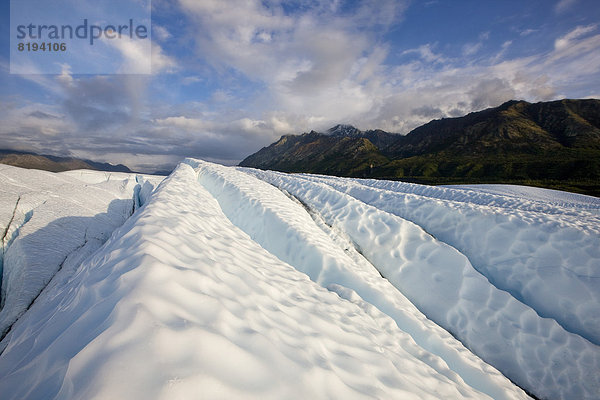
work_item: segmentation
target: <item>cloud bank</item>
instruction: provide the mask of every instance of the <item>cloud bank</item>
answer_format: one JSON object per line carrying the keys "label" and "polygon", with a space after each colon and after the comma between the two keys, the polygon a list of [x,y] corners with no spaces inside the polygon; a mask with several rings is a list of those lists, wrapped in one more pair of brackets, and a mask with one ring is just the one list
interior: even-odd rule
{"label": "cloud bank", "polygon": [[[174,4],[156,0],[152,6],[166,17],[154,26],[152,75],[73,76],[66,65],[61,76],[23,76],[19,78],[54,97],[53,103],[33,96],[4,96],[0,146],[108,159],[146,170],[161,169],[187,155],[232,164],[284,134],[323,129],[338,123],[350,123],[362,129],[379,128],[402,134],[435,118],[459,116],[513,99],[542,101],[565,97],[586,97],[600,94],[600,87],[588,84],[600,80],[600,35],[596,24],[575,25],[554,33],[549,47],[518,52],[522,43],[539,33],[538,27],[524,28],[494,42],[494,31],[485,30],[460,44],[459,51],[451,51],[442,41],[411,41],[407,47],[398,33],[411,15],[408,1],[366,1],[349,3],[341,1],[253,1],[181,0]],[[137,50],[124,42],[119,50],[134,64]],[[555,4],[554,13],[563,13],[575,7],[574,1],[563,1]]]}

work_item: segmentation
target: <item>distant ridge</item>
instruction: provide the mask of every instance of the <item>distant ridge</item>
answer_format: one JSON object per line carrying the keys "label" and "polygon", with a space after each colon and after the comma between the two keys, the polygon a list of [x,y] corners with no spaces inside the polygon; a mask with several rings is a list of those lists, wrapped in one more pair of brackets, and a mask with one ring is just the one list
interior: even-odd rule
{"label": "distant ridge", "polygon": [[299,135],[287,135],[243,160],[241,166],[292,172],[304,172],[344,176],[395,179],[432,184],[471,183],[514,183],[547,187],[600,196],[600,99],[565,100],[535,103],[513,100],[496,107],[472,113],[462,117],[434,120],[413,130],[404,136],[379,130],[361,131],[350,125],[339,124],[323,133],[313,131]]}
{"label": "distant ridge", "polygon": [[49,155],[42,155],[30,152],[23,152],[4,149],[0,149],[0,163],[28,169],[38,169],[53,172],[60,172],[78,169],[87,169],[103,171],[118,172],[133,172],[127,167],[121,164],[115,165],[108,163],[100,163],[89,160],[79,159],[71,157],[61,157]]}

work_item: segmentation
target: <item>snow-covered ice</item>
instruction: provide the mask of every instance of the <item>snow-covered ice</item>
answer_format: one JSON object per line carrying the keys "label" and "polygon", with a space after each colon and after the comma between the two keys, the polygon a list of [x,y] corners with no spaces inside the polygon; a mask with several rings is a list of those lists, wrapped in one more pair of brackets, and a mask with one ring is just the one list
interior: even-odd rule
{"label": "snow-covered ice", "polygon": [[476,185],[458,185],[444,186],[453,189],[455,194],[459,190],[467,191],[467,195],[472,197],[474,192],[486,193],[494,195],[500,195],[504,200],[505,204],[508,197],[514,199],[520,199],[526,202],[536,202],[553,204],[600,211],[600,198],[568,192],[556,190],[535,187],[515,185],[487,184],[478,184]]}
{"label": "snow-covered ice", "polygon": [[539,315],[556,320],[562,327],[600,345],[600,251],[600,215],[597,202],[583,208],[564,205],[559,201],[547,203],[522,198],[508,197],[476,192],[470,196],[465,191],[386,181],[335,179],[314,176],[310,180],[324,183],[361,201],[415,223],[439,240],[452,246],[468,257],[473,266],[495,286],[506,291],[535,310]]}
{"label": "snow-covered ice", "polygon": [[[327,226],[324,222],[319,227],[300,203],[292,201],[282,192],[271,185],[229,168],[202,162],[187,160],[199,171],[199,180],[219,202],[223,211],[231,221],[247,233],[263,247],[279,258],[305,273],[314,281],[325,287],[340,285],[352,289],[364,299],[386,313],[423,348],[440,357],[468,383],[496,398],[515,398],[516,394],[506,389],[506,381],[479,359],[468,352],[461,343],[429,320],[399,291],[385,279],[369,261],[356,251],[350,237],[339,237],[333,230],[326,234]],[[332,237],[337,240],[337,245],[332,242]]]}
{"label": "snow-covered ice", "polygon": [[[380,193],[376,190],[354,190],[359,183],[353,180],[329,179],[250,170],[246,170],[296,196],[311,208],[318,211],[327,223],[346,233],[380,272],[429,317],[450,331],[478,355],[498,368],[511,379],[535,394],[548,399],[559,394],[563,398],[594,398],[600,387],[599,369],[600,363],[600,348],[583,337],[564,328],[553,319],[540,317],[530,306],[491,284],[486,277],[474,268],[467,257],[454,248],[437,240],[416,224],[355,199],[351,194],[383,209],[393,210],[394,201],[383,202],[385,193]],[[547,301],[557,303],[574,299],[582,293],[569,293],[569,288],[560,288],[558,282],[543,282],[544,276],[530,277],[529,285],[554,285],[554,293],[548,292],[546,296],[558,296]],[[599,320],[598,301],[583,298],[582,303],[589,306],[586,312],[579,313],[581,325]],[[485,232],[460,232],[464,235],[485,235]],[[480,228],[492,229],[493,218]],[[594,264],[594,253],[589,253],[588,265]],[[428,218],[443,218],[439,211]],[[520,228],[531,229],[536,226],[531,223]],[[367,198],[373,191],[380,196]],[[573,243],[578,237],[566,237]],[[562,300],[558,295],[562,292],[566,295]],[[346,190],[350,195],[334,189]],[[535,260],[538,265],[546,260]],[[518,224],[513,234],[518,234]],[[584,281],[591,286],[594,282]]]}
{"label": "snow-covered ice", "polygon": [[[330,291],[309,280],[307,276],[269,253],[228,220],[217,202],[197,180],[197,175],[190,166],[182,164],[157,190],[146,206],[123,225],[100,251],[83,263],[75,275],[58,274],[60,282],[43,292],[26,316],[17,322],[0,361],[0,391],[5,399],[40,398],[313,398],[485,398],[448,369],[443,362],[421,348],[386,315],[364,303],[351,290],[336,286]],[[520,391],[506,383],[507,389],[518,395]]]}
{"label": "snow-covered ice", "polygon": [[0,259],[1,292],[0,297],[0,338],[4,336],[14,322],[28,307],[61,267],[71,271],[106,241],[114,229],[123,224],[140,202],[161,178],[131,174],[90,171],[71,171],[57,174],[44,171],[23,169],[0,164],[0,232],[3,232]]}
{"label": "snow-covered ice", "polygon": [[[69,202],[95,210],[80,216],[93,226],[83,224],[77,230],[101,230],[98,215],[123,215],[106,224],[105,244],[73,257],[70,267],[42,272],[52,279],[26,313],[18,319],[0,346],[0,391],[2,399],[41,398],[475,398],[516,399],[529,397],[516,384],[542,399],[596,399],[600,393],[599,276],[600,205],[593,198],[520,187],[433,187],[403,183],[290,174],[226,167],[188,158],[156,189],[158,178],[80,171],[37,177],[18,174],[11,178],[12,189],[0,191],[0,199],[11,210],[0,209],[0,222],[17,233],[7,249],[16,255],[35,254],[39,246],[57,246],[60,228],[25,247],[14,247],[28,226],[32,235],[63,219],[78,218],[79,209]],[[20,208],[41,196],[72,199],[50,204],[54,220],[31,224],[46,206],[43,201],[31,208]],[[109,197],[130,202],[121,214],[112,214]],[[99,185],[104,192],[97,204],[86,203]],[[128,218],[132,209],[141,208]]]}

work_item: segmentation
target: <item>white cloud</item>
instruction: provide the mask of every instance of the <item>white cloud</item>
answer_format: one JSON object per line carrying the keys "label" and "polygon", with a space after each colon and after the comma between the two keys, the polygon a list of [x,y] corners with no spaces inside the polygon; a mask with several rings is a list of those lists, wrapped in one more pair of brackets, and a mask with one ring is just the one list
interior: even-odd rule
{"label": "white cloud", "polygon": [[505,53],[512,45],[512,41],[505,41],[497,54],[485,62],[473,63],[447,58],[443,55],[430,52],[432,45],[425,45],[409,51],[423,56],[418,59],[385,71],[384,84],[372,88],[364,87],[373,106],[368,112],[355,116],[354,121],[371,128],[376,127],[404,133],[434,118],[464,115],[468,112],[494,106],[511,99],[523,99],[531,101],[545,101],[565,96],[565,91],[591,79],[600,78],[600,35],[585,37],[592,30],[589,26],[584,29],[576,29],[567,35],[568,47],[560,46],[549,53],[534,54],[528,57],[505,59]]}
{"label": "white cloud", "polygon": [[188,76],[182,79],[182,84],[184,85],[188,85],[201,82],[203,81],[203,79],[197,76]]}
{"label": "white cloud", "polygon": [[582,26],[578,26],[574,29],[565,35],[555,40],[555,50],[563,50],[570,46],[574,40],[579,38],[583,36],[596,30],[597,25],[592,25]]}
{"label": "white cloud", "polygon": [[522,36],[528,36],[538,31],[537,29],[525,29],[519,33],[521,37]]}
{"label": "white cloud", "polygon": [[170,73],[176,69],[177,65],[174,59],[165,54],[160,46],[156,42],[147,40],[136,40],[124,37],[119,40],[110,40],[106,42],[114,47],[119,51],[123,58],[122,63],[117,72],[124,74],[158,74],[164,72]]}
{"label": "white cloud", "polygon": [[497,63],[504,58],[506,53],[513,43],[513,41],[509,40],[503,43],[499,52],[496,53],[491,59],[491,63],[493,64]]}
{"label": "white cloud", "polygon": [[424,61],[430,63],[444,63],[448,61],[448,59],[440,54],[433,51],[433,48],[437,45],[428,43],[414,49],[410,49],[403,51],[402,55],[411,54],[417,54]]}
{"label": "white cloud", "polygon": [[171,38],[172,36],[170,32],[163,26],[153,23],[152,26],[153,38],[157,39],[161,41],[165,41]]}
{"label": "white cloud", "polygon": [[475,54],[479,52],[483,46],[485,41],[489,40],[490,32],[486,31],[479,34],[477,42],[466,43],[462,48],[462,54],[467,57]]}
{"label": "white cloud", "polygon": [[228,91],[220,89],[219,89],[215,91],[214,91],[211,97],[212,101],[219,103],[224,103],[226,102],[234,99],[234,96]]}
{"label": "white cloud", "polygon": [[562,13],[573,6],[578,0],[560,0],[555,6],[554,8],[555,12],[559,14]]}
{"label": "white cloud", "polygon": [[21,104],[11,103],[7,103],[1,104],[0,110],[0,118],[2,121],[0,128],[0,148],[7,148],[43,151],[49,148],[54,148],[56,145],[65,146],[62,144],[64,132],[69,132],[75,129],[75,125],[62,112],[60,106],[26,102]]}
{"label": "white cloud", "polygon": [[157,74],[165,72],[169,73],[173,73],[178,67],[178,66],[175,60],[164,53],[161,47],[157,44],[153,42],[151,50],[152,51],[151,68],[152,74]]}
{"label": "white cloud", "polygon": [[[341,10],[336,3],[315,1],[303,4],[293,16],[287,15],[277,1],[237,1],[229,2],[180,0],[181,7],[195,19],[198,30],[194,39],[198,45],[198,56],[210,54],[206,61],[219,71],[231,68],[242,73],[246,78],[263,83],[269,93],[267,107],[275,107],[290,111],[302,110],[303,114],[319,119],[323,114],[333,119],[344,119],[353,112],[364,112],[371,105],[364,88],[379,79],[380,67],[387,56],[386,47],[373,43],[373,30],[383,29],[399,17],[405,6],[405,2],[393,1],[363,1],[350,12]],[[423,56],[433,56],[426,48]]]}
{"label": "white cloud", "polygon": [[[600,77],[600,35],[593,35],[596,25],[579,26],[557,39],[553,51],[507,60],[506,55],[514,42],[507,40],[486,58],[472,56],[483,54],[482,47],[490,32],[481,33],[474,43],[465,45],[463,57],[450,57],[438,43],[425,43],[414,49],[395,49],[380,41],[389,18],[374,27],[369,26],[373,21],[366,11],[372,2],[346,13],[338,3],[314,0],[292,16],[287,15],[278,0],[254,1],[180,0],[180,5],[194,22],[193,42],[197,45],[195,57],[204,59],[200,70],[190,66],[178,80],[179,85],[211,82],[205,74],[208,63],[220,81],[202,96],[204,103],[190,101],[180,104],[147,96],[147,88],[158,76],[72,76],[67,65],[60,76],[32,78],[53,93],[54,106],[31,104],[15,113],[0,130],[5,138],[18,131],[21,142],[32,143],[32,148],[59,149],[66,147],[87,154],[110,154],[113,162],[127,162],[123,152],[136,153],[136,165],[151,164],[154,156],[157,160],[173,160],[185,156],[194,156],[234,163],[284,134],[326,129],[337,123],[351,123],[362,129],[378,128],[404,133],[434,118],[458,116],[515,98],[536,101],[557,98],[570,88]],[[152,60],[154,74],[177,69],[179,61],[164,55],[161,48],[157,46],[159,57]],[[397,20],[401,18],[402,2],[378,3]],[[134,63],[139,50],[125,43],[122,53]],[[391,57],[406,60],[398,65],[386,64]],[[486,50],[490,50],[491,42],[485,42]]]}
{"label": "white cloud", "polygon": [[173,127],[178,128],[189,131],[196,131],[206,129],[208,126],[207,122],[201,119],[197,118],[191,118],[184,116],[173,116],[171,117],[155,119],[153,121],[156,125],[163,126]]}
{"label": "white cloud", "polygon": [[56,77],[56,80],[64,87],[69,87],[73,85],[74,81],[73,77],[71,75],[71,69],[69,65],[67,64],[63,64],[61,68],[61,74]]}
{"label": "white cloud", "polygon": [[478,42],[476,43],[469,43],[464,45],[462,49],[462,54],[465,56],[470,56],[476,54],[482,48],[483,44],[482,42]]}
{"label": "white cloud", "polygon": [[275,114],[270,114],[264,119],[254,119],[246,117],[233,120],[225,119],[210,119],[190,117],[181,115],[151,120],[155,126],[160,127],[173,128],[191,133],[197,137],[210,138],[221,138],[225,140],[232,137],[255,137],[268,136],[272,138],[282,134],[291,133],[295,127],[283,116],[279,116]]}

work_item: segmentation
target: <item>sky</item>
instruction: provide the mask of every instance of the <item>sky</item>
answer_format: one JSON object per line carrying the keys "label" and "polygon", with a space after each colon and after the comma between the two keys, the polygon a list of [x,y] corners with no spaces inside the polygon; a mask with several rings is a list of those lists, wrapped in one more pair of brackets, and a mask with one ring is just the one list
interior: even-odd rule
{"label": "sky", "polygon": [[[309,0],[153,0],[151,4],[151,74],[77,74],[74,65],[60,64],[60,74],[10,74],[10,1],[3,0],[0,11],[0,148],[74,157],[124,164],[143,173],[169,169],[186,156],[232,165],[286,134],[298,134],[312,130],[323,131],[341,122],[363,129],[382,129],[403,134],[433,119],[460,116],[518,98],[532,102],[569,98],[600,98],[600,3],[596,0],[399,0],[331,1]],[[140,57],[128,47],[118,48],[130,61]]]}

